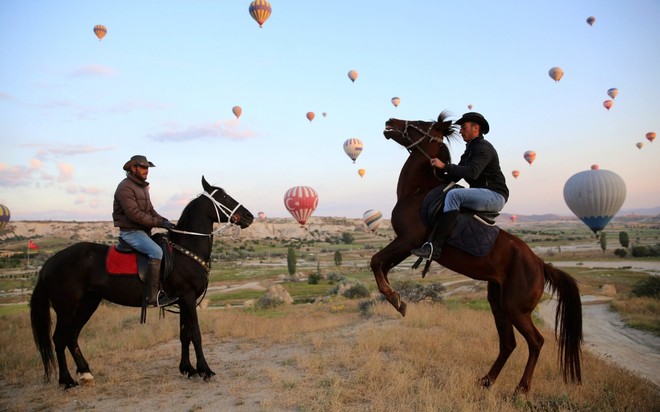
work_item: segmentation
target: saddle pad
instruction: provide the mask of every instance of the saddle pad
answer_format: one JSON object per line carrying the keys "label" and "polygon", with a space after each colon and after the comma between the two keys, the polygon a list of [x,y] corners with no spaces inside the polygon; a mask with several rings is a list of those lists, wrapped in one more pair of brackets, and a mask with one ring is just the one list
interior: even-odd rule
{"label": "saddle pad", "polygon": [[106,260],[106,269],[109,275],[136,275],[138,271],[137,255],[134,253],[121,253],[117,251],[115,246],[111,246],[108,252]]}
{"label": "saddle pad", "polygon": [[458,222],[451,236],[447,241],[447,243],[475,256],[485,256],[489,254],[493,247],[499,232],[499,227],[495,226],[489,226],[480,222],[470,214],[460,214]]}

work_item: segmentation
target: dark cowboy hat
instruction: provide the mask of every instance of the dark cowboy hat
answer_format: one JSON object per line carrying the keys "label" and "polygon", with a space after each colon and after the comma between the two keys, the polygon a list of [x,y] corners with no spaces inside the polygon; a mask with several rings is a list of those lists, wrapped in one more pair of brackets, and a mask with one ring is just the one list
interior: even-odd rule
{"label": "dark cowboy hat", "polygon": [[480,125],[480,129],[481,133],[485,135],[489,132],[489,125],[487,121],[484,116],[479,113],[475,112],[468,112],[463,115],[460,119],[455,122],[455,124],[460,125],[466,122],[472,122]]}
{"label": "dark cowboy hat", "polygon": [[133,155],[130,160],[125,163],[123,167],[123,170],[128,171],[130,170],[131,166],[135,165],[137,166],[150,167],[155,167],[155,165],[151,162],[147,160],[146,156],[142,155]]}

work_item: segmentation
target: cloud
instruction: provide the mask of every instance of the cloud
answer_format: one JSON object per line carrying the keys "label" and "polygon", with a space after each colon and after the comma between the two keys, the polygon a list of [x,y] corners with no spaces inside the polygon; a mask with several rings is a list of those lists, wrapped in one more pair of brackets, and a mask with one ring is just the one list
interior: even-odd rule
{"label": "cloud", "polygon": [[169,142],[186,141],[200,139],[224,138],[232,140],[241,140],[260,136],[256,132],[240,127],[238,120],[226,120],[204,125],[190,126],[186,129],[181,129],[171,125],[170,130],[153,133],[146,136],[154,140],[164,142]]}
{"label": "cloud", "polygon": [[33,159],[35,158],[31,159],[30,160],[30,168],[36,170],[41,169],[42,165],[42,161],[38,159]]}
{"label": "cloud", "polygon": [[63,182],[72,180],[74,171],[74,168],[72,164],[68,163],[59,163],[58,165],[59,173],[58,177],[58,181]]}
{"label": "cloud", "polygon": [[31,178],[36,169],[17,165],[8,165],[0,162],[0,187],[13,187],[26,186],[31,183]]}
{"label": "cloud", "polygon": [[96,64],[92,64],[83,66],[74,70],[69,73],[69,77],[73,78],[88,77],[98,77],[96,76],[105,77],[110,77],[116,74],[115,70],[107,66],[100,65]]}
{"label": "cloud", "polygon": [[109,109],[108,111],[114,113],[127,113],[142,109],[153,110],[162,110],[166,109],[170,106],[163,103],[146,101],[129,101],[117,105]]}
{"label": "cloud", "polygon": [[93,153],[105,151],[114,150],[114,147],[99,147],[88,145],[61,145],[53,146],[38,144],[24,144],[19,147],[32,147],[39,148],[36,154],[36,159],[30,160],[39,162],[51,158],[55,158],[65,156],[83,155]]}

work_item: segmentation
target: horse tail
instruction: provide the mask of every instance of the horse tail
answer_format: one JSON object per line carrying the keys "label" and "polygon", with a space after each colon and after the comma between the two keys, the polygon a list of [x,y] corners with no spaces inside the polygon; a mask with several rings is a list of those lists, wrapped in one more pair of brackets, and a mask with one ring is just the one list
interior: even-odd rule
{"label": "horse tail", "polygon": [[[579,290],[576,280],[567,273],[548,264],[543,262],[545,283],[550,286],[552,293],[558,293],[555,326],[555,335],[559,345],[558,354],[561,371],[565,382],[569,379],[574,382],[581,383],[581,345],[583,341],[582,326],[582,310]],[[559,329],[559,337],[556,336]]]}
{"label": "horse tail", "polygon": [[44,283],[43,276],[43,267],[35,287],[30,302],[30,315],[33,335],[36,346],[40,353],[44,368],[46,381],[50,379],[51,371],[55,369],[55,365],[52,346],[51,335],[51,324],[50,301],[46,285]]}

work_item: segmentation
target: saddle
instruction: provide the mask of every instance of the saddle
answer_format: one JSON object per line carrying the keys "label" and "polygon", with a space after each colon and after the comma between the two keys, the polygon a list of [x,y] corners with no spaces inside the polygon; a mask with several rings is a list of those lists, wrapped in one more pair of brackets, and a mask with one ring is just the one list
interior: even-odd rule
{"label": "saddle", "polygon": [[[109,275],[114,276],[138,276],[141,282],[146,283],[148,271],[148,256],[133,249],[130,245],[119,237],[118,243],[110,247],[106,259],[106,270]],[[163,250],[163,258],[161,264],[161,278],[166,279],[172,271],[173,265],[173,257],[171,245],[164,233],[158,233],[151,237]]]}

